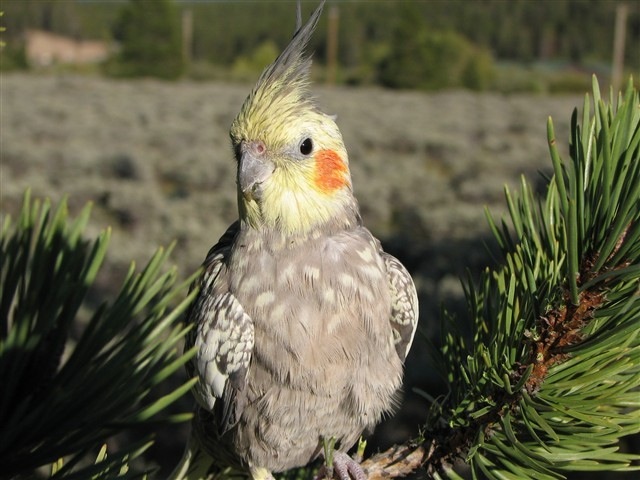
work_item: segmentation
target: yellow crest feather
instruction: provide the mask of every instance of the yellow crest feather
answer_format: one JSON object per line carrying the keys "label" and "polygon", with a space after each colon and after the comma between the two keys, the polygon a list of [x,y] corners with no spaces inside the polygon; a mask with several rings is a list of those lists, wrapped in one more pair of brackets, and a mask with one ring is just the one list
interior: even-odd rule
{"label": "yellow crest feather", "polygon": [[313,100],[309,91],[311,58],[305,55],[305,49],[316,27],[324,5],[324,0],[312,14],[306,24],[296,30],[289,44],[271,65],[266,68],[259,78],[254,88],[245,101],[240,112],[232,124],[231,133],[232,140],[236,143],[243,138],[253,138],[268,130],[274,130],[274,120],[287,118],[297,112],[315,108]]}

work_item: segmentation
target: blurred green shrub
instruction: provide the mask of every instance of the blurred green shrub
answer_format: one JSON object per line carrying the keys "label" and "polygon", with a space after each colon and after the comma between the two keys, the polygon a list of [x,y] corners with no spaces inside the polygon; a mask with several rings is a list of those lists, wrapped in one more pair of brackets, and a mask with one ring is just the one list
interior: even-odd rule
{"label": "blurred green shrub", "polygon": [[130,0],[128,4],[124,6],[114,27],[114,38],[120,42],[123,48],[114,60],[106,65],[107,73],[114,76],[134,77],[139,76],[147,76],[165,79],[174,79],[180,77],[184,70],[184,61],[182,56],[179,12],[171,0],[156,0],[152,3],[144,0]]}
{"label": "blurred green shrub", "polygon": [[252,51],[250,55],[243,55],[238,57],[234,62],[232,66],[232,76],[237,79],[242,80],[255,80],[266,66],[273,62],[279,53],[279,48],[272,40],[268,40],[261,43]]}
{"label": "blurred green shrub", "polygon": [[494,77],[490,89],[496,91],[507,94],[530,92],[537,93],[545,93],[547,88],[545,76],[529,65],[523,65],[515,63],[509,63],[503,62],[496,65]]}
{"label": "blurred green shrub", "polygon": [[550,93],[576,93],[588,90],[590,79],[584,73],[578,72],[565,72],[552,76],[549,81],[548,88]]}
{"label": "blurred green shrub", "polygon": [[464,40],[471,49],[470,54],[467,58],[462,73],[462,86],[474,90],[485,90],[489,87],[494,77],[494,62],[491,53],[486,49],[473,46]]}
{"label": "blurred green shrub", "polygon": [[[0,40],[0,71],[7,71],[21,69],[26,69],[27,67],[26,57],[24,48],[8,48],[7,45],[1,37]],[[0,26],[0,33],[6,32],[6,28],[4,26]],[[0,11],[0,17],[4,17],[4,11]]]}
{"label": "blurred green shrub", "polygon": [[432,90],[448,87],[461,87],[477,90],[482,90],[488,88],[493,78],[493,58],[489,51],[474,45],[460,34],[449,30],[431,30],[418,14],[407,8],[400,17],[393,36],[388,54],[381,62],[379,70],[379,80],[383,85],[394,88],[413,88]]}
{"label": "blurred green shrub", "polygon": [[[1,38],[0,41],[0,49],[5,47],[5,43]],[[6,29],[5,27],[1,26],[0,27],[0,32],[4,32]],[[0,11],[0,16],[1,18],[4,14],[4,12],[2,11]]]}
{"label": "blurred green shrub", "polygon": [[0,71],[27,70],[28,66],[26,58],[25,49],[21,47],[5,44],[0,51]]}

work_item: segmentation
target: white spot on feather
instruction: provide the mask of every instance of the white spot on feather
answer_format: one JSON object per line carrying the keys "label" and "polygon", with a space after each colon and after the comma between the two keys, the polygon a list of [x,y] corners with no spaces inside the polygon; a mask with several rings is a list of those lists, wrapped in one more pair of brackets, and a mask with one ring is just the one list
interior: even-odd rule
{"label": "white spot on feather", "polygon": [[275,294],[271,291],[266,291],[261,293],[256,297],[255,302],[255,308],[264,308],[266,307],[275,301]]}
{"label": "white spot on feather", "polygon": [[366,248],[367,249],[359,250],[357,252],[358,256],[365,262],[369,262],[373,261],[373,256],[370,249]]}
{"label": "white spot on feather", "polygon": [[279,272],[280,274],[279,276],[281,281],[286,284],[291,283],[293,278],[295,274],[295,265],[292,261],[284,268]]}
{"label": "white spot on feather", "polygon": [[355,283],[354,277],[347,273],[340,273],[338,277],[338,282],[344,286],[349,288],[353,288],[356,286]]}

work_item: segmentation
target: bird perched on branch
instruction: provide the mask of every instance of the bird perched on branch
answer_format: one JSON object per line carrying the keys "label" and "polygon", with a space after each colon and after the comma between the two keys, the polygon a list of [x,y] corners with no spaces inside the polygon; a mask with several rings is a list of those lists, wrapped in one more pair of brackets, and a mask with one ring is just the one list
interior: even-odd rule
{"label": "bird perched on branch", "polygon": [[[286,50],[263,73],[233,122],[230,134],[236,161],[239,218],[209,252],[198,285],[200,290],[187,319],[194,324],[189,343],[197,349],[188,371],[199,379],[194,389],[198,403],[190,443],[174,478],[198,478],[196,464],[207,464],[203,459],[248,470],[255,479],[271,478],[271,473],[302,466],[320,456],[332,457],[334,471],[342,479],[367,477],[357,462],[346,454],[364,432],[373,427],[396,406],[403,373],[403,364],[413,340],[418,318],[418,303],[413,280],[399,261],[382,250],[380,243],[363,225],[352,186],[346,149],[335,120],[318,109],[308,90],[311,60],[303,52],[322,12],[322,3],[302,27],[298,9],[298,28]],[[336,449],[327,454],[327,444]]]}

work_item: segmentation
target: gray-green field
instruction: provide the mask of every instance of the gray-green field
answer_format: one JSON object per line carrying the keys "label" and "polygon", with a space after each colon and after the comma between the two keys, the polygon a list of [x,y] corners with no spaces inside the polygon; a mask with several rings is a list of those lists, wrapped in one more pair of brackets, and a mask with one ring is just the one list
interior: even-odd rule
{"label": "gray-green field", "polygon": [[[173,259],[185,274],[197,267],[208,248],[236,216],[234,166],[228,138],[228,128],[251,86],[208,83],[164,83],[152,81],[118,82],[92,77],[51,77],[3,74],[1,87],[1,212],[16,213],[25,187],[30,187],[34,196],[46,196],[55,201],[67,194],[74,211],[88,201],[94,201],[92,232],[111,226],[114,231],[109,261],[117,267],[148,258],[156,246],[179,240]],[[430,94],[369,89],[319,88],[314,88],[319,102],[326,112],[336,114],[349,152],[354,184],[366,225],[385,242],[403,241],[397,246],[415,255],[435,244],[451,245],[487,234],[482,206],[487,205],[497,214],[504,210],[503,184],[517,186],[521,174],[538,183],[538,171],[550,171],[545,129],[547,116],[553,116],[560,142],[566,147],[570,114],[583,100],[578,96],[554,96],[477,94],[460,91]],[[413,267],[418,274],[445,267],[438,258],[421,258]],[[470,250],[461,250],[459,256],[473,255]],[[428,295],[437,293],[425,285]]]}

